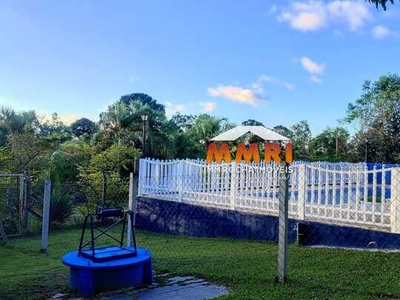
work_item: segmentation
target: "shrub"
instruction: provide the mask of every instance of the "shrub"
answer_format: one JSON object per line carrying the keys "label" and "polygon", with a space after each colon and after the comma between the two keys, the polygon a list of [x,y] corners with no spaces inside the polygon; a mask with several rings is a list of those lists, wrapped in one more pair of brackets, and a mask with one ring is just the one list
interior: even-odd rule
{"label": "shrub", "polygon": [[67,219],[72,213],[73,209],[73,204],[70,195],[64,194],[59,195],[53,196],[50,202],[50,222],[53,223],[53,222],[64,223]]}

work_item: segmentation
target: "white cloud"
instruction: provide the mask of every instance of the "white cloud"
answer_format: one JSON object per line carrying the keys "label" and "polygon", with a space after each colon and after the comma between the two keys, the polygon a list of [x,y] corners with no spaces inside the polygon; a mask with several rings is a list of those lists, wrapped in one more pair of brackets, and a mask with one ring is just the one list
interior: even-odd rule
{"label": "white cloud", "polygon": [[174,104],[168,101],[165,102],[165,106],[166,116],[169,117],[170,117],[177,112],[180,112],[184,110],[185,109],[185,105],[183,104]]}
{"label": "white cloud", "polygon": [[314,13],[300,13],[300,14],[292,19],[291,22],[292,27],[305,31],[312,30],[316,30],[324,26],[325,22],[325,20],[323,16],[318,15]]}
{"label": "white cloud", "polygon": [[214,102],[200,102],[200,104],[203,108],[205,112],[210,112],[214,111],[215,107],[216,107],[216,103]]}
{"label": "white cloud", "polygon": [[267,75],[261,75],[255,82],[250,85],[250,88],[245,88],[235,85],[218,86],[217,88],[208,88],[208,94],[213,97],[222,97],[234,101],[244,103],[255,106],[259,100],[266,99],[261,95],[264,93],[264,89],[263,85],[266,83],[282,86],[289,90],[294,90],[294,84],[288,82],[282,81],[275,77]]}
{"label": "white cloud", "polygon": [[208,93],[213,97],[221,97],[234,101],[244,103],[251,105],[255,105],[256,103],[259,99],[255,92],[250,89],[243,88],[235,86],[219,86],[216,88],[208,88]]}
{"label": "white cloud", "polygon": [[315,31],[331,24],[342,23],[350,30],[353,31],[359,30],[368,20],[372,19],[372,15],[369,10],[369,6],[365,3],[346,0],[343,1],[337,0],[327,3],[320,1],[309,0],[307,3],[298,2],[294,2],[287,8],[281,10],[277,17],[278,22],[286,22],[294,29],[302,31]]}
{"label": "white cloud", "polygon": [[301,63],[304,69],[306,69],[309,73],[314,74],[323,74],[325,69],[325,67],[323,64],[319,64],[311,60],[310,58],[306,57],[302,57],[300,60]]}
{"label": "white cloud", "polygon": [[327,8],[330,18],[334,21],[340,21],[344,22],[348,27],[349,25],[350,30],[355,31],[363,27],[364,23],[372,18],[372,14],[370,13],[369,8],[364,2],[344,1],[339,1],[337,0],[327,4]]}
{"label": "white cloud", "polygon": [[381,26],[380,25],[372,28],[371,33],[372,31],[372,36],[376,39],[382,39],[391,34],[389,29],[383,26]]}
{"label": "white cloud", "polygon": [[289,21],[290,25],[294,28],[298,30],[305,31],[312,31],[317,30],[324,26],[325,24],[325,20],[323,16],[319,16],[318,14],[310,13],[300,13],[297,15],[293,15],[290,13],[285,13],[281,15],[281,20],[285,20]]}
{"label": "white cloud", "polygon": [[185,107],[186,106],[182,104],[178,104],[177,103],[176,108],[178,111],[183,111]]}
{"label": "white cloud", "polygon": [[315,75],[312,75],[310,78],[311,81],[317,83],[323,82],[321,81],[323,80],[319,77]]}
{"label": "white cloud", "polygon": [[59,117],[62,122],[67,125],[70,125],[77,120],[81,118],[78,114],[73,113],[71,114],[60,114]]}
{"label": "white cloud", "polygon": [[[59,120],[66,125],[70,125],[80,118],[82,118],[82,116],[76,113],[70,113],[68,114],[57,114]],[[45,114],[43,115],[39,114],[38,117],[42,123],[47,121],[50,122],[52,121],[52,115]]]}
{"label": "white cloud", "polygon": [[257,80],[256,82],[252,84],[252,89],[258,93],[263,93],[263,89],[262,85],[264,82],[277,85],[283,86],[287,89],[292,90],[294,89],[294,84],[282,81],[275,77],[266,75],[261,75]]}
{"label": "white cloud", "polygon": [[307,3],[294,2],[289,9],[284,10],[278,17],[278,21],[283,22],[288,22],[292,28],[303,31],[310,31],[317,30],[323,27],[326,23],[326,10],[324,4],[320,2],[314,1],[310,1]]}
{"label": "white cloud", "polygon": [[307,57],[303,57],[299,60],[302,66],[307,72],[311,74],[310,79],[313,83],[318,83],[322,82],[322,78],[320,76],[321,74],[322,76],[325,70],[325,65],[316,62]]}

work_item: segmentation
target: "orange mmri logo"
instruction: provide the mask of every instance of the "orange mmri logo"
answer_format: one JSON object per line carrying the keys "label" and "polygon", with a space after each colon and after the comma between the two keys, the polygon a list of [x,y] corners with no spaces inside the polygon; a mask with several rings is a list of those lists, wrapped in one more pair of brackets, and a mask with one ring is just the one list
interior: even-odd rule
{"label": "orange mmri logo", "polygon": [[[221,143],[219,149],[216,143],[213,142],[208,145],[206,160],[208,164],[214,161],[220,163],[223,161],[228,163],[231,162],[231,155],[229,145],[225,142]],[[260,155],[258,145],[255,143],[251,143],[247,148],[244,143],[240,143],[237,147],[236,155],[235,160],[238,163],[244,161],[248,164],[252,160],[257,163],[260,162]],[[276,143],[264,143],[264,161],[268,163],[272,160],[277,163],[280,163],[282,159],[281,158],[282,149],[280,145]],[[285,161],[290,164],[293,160],[292,149],[292,143],[287,143],[285,147]]]}

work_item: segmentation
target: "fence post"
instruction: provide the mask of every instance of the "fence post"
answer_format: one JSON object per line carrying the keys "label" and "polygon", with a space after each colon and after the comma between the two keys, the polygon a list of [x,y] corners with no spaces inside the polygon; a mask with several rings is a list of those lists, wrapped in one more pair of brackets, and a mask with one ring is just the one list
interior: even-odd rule
{"label": "fence post", "polygon": [[160,193],[162,190],[160,186],[161,164],[161,160],[157,160],[159,159],[155,160],[154,159],[155,167],[155,180],[154,182],[156,194],[160,194]]}
{"label": "fence post", "polygon": [[144,180],[146,172],[146,166],[147,166],[144,160],[145,159],[139,159],[139,170],[138,187],[138,196],[143,194],[143,189],[142,191],[144,184]]}
{"label": "fence post", "polygon": [[132,228],[134,228],[136,224],[137,199],[138,195],[138,177],[143,175],[141,174],[137,175],[138,171],[138,160],[135,160],[134,167],[134,173],[130,172],[129,189],[129,210],[133,212],[133,225],[130,216],[128,219],[127,240],[127,245],[128,247],[132,247],[134,242],[133,237],[133,233],[134,235]]}
{"label": "fence post", "polygon": [[231,165],[231,174],[230,193],[230,207],[233,211],[235,209],[235,205],[237,194],[237,187],[238,189],[237,182],[237,164],[236,162],[232,162]]}
{"label": "fence post", "polygon": [[302,165],[298,165],[298,210],[297,214],[299,220],[305,220],[305,206],[306,202],[307,192],[306,187],[307,189],[306,165],[304,164],[300,164]]}
{"label": "fence post", "polygon": [[281,179],[279,185],[279,217],[278,240],[278,274],[275,280],[279,283],[286,283],[288,270],[287,264],[288,260],[288,221],[288,211],[289,189],[288,191],[289,183],[289,177],[288,168],[289,164],[285,163],[281,163],[285,170],[283,176],[280,174]]}
{"label": "fence post", "polygon": [[41,248],[41,252],[46,252],[48,248],[49,223],[50,216],[50,212],[51,190],[51,180],[46,178],[45,183],[44,189],[43,210],[43,214],[42,233]]}
{"label": "fence post", "polygon": [[391,228],[391,232],[396,233],[400,233],[400,170],[399,168],[395,168],[391,170],[391,186],[390,193],[391,191],[390,202],[390,212]]}
{"label": "fence post", "polygon": [[22,234],[24,233],[23,226],[24,211],[26,206],[27,192],[27,187],[28,182],[26,180],[25,182],[25,177],[26,173],[24,172],[19,178],[19,183],[20,187],[19,192],[19,202],[20,212],[18,228],[19,229],[19,233]]}
{"label": "fence post", "polygon": [[185,176],[184,173],[184,165],[186,162],[182,160],[178,160],[177,165],[177,176],[176,176],[178,195],[178,200],[179,202],[183,202],[183,188]]}
{"label": "fence post", "polygon": [[19,200],[20,206],[23,202],[24,204],[24,195],[25,187],[24,189],[25,182],[25,178],[24,174],[21,174],[19,177]]}

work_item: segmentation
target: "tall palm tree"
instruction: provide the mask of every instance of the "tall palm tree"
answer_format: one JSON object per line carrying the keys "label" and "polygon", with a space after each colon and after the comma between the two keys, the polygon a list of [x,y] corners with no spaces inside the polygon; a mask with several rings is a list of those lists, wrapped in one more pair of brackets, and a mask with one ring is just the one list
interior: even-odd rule
{"label": "tall palm tree", "polygon": [[31,126],[37,121],[37,117],[35,111],[23,111],[17,114],[12,108],[4,107],[0,107],[0,128],[4,131],[8,133],[21,133],[28,129],[32,129]]}
{"label": "tall palm tree", "polygon": [[106,140],[110,139],[113,135],[116,138],[118,145],[121,145],[121,139],[124,126],[127,118],[129,114],[127,108],[125,104],[120,102],[118,102],[108,107],[108,110],[100,115],[100,124],[105,134]]}
{"label": "tall palm tree", "polygon": [[[129,141],[135,145],[146,143],[146,156],[166,158],[166,155],[171,147],[170,143],[170,137],[168,134],[168,129],[166,126],[167,122],[164,110],[154,109],[148,104],[143,102],[138,99],[130,102],[128,108],[130,112]],[[148,117],[144,124],[142,118],[144,114]],[[145,136],[143,135],[143,131],[145,131]]]}
{"label": "tall palm tree", "polygon": [[210,140],[210,139],[222,132],[232,128],[231,124],[228,123],[226,118],[219,118],[211,116],[207,114],[200,114],[196,119],[191,130],[198,140],[203,141],[206,145]]}
{"label": "tall palm tree", "polygon": [[20,133],[29,132],[33,131],[33,129],[38,120],[35,111],[23,111],[19,113],[15,112],[12,108],[4,107],[0,107],[0,144],[3,145],[5,144],[7,136],[14,134]]}

